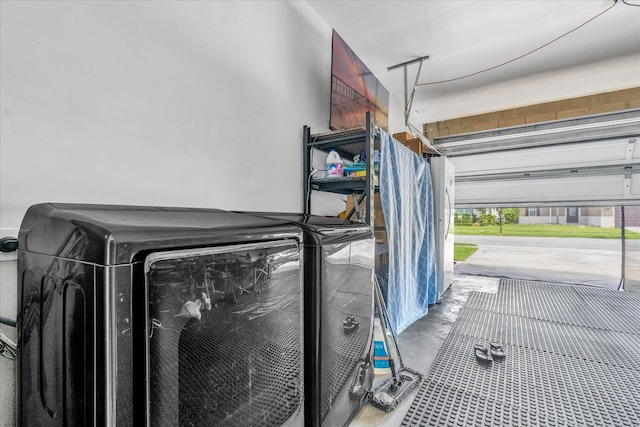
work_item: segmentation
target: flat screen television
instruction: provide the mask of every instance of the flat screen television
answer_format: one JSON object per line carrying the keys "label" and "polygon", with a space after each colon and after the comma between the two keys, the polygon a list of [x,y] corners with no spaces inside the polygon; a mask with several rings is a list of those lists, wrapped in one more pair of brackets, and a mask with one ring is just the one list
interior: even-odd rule
{"label": "flat screen television", "polygon": [[376,126],[387,130],[388,126],[389,92],[338,34],[334,29],[332,39],[331,103],[330,110],[330,128],[334,130],[347,129],[365,125],[365,113],[371,110]]}

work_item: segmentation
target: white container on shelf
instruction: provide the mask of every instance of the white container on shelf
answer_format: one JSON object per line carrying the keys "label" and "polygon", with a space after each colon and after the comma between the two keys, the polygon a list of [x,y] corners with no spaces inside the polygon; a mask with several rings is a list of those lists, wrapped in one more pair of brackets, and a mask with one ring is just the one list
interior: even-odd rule
{"label": "white container on shelf", "polygon": [[381,155],[379,150],[374,150],[373,163],[374,161],[374,170],[378,171],[380,166],[381,159]]}
{"label": "white container on shelf", "polygon": [[336,151],[332,149],[329,153],[327,157],[327,165],[326,178],[332,178],[343,177],[343,162],[340,156]]}

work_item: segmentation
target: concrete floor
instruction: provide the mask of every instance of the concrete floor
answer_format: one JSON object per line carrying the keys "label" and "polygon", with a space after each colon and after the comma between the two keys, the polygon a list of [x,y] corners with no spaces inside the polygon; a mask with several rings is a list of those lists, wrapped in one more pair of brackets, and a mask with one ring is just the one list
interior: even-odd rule
{"label": "concrete floor", "polygon": [[[401,333],[398,339],[398,345],[404,365],[427,375],[430,366],[447,336],[459,313],[465,304],[471,292],[476,291],[494,293],[498,291],[499,278],[462,275],[455,275],[453,286],[444,294],[441,302],[429,308],[428,314],[411,325]],[[363,407],[351,422],[350,427],[400,426],[418,391],[417,387],[404,399],[395,410],[386,413],[368,404]],[[374,387],[388,377],[382,376],[375,379]]]}
{"label": "concrete floor", "polygon": [[[516,279],[596,286],[614,290],[618,288],[621,278],[621,241],[616,239],[555,238],[549,237],[481,236],[456,236],[456,242],[472,243],[478,245],[478,249],[466,262],[456,265],[456,271],[461,274],[495,277],[506,277]],[[629,291],[640,291],[640,240],[626,240],[625,289]]]}
{"label": "concrete floor", "polygon": [[[520,238],[504,236],[459,236],[457,240],[478,244],[479,250],[465,262],[456,266],[456,274],[453,285],[444,295],[441,303],[430,307],[428,314],[401,333],[398,339],[400,351],[405,366],[427,373],[458,315],[472,291],[496,293],[500,280],[498,276],[511,278],[597,286],[616,290],[620,280],[620,240],[610,241],[605,239],[535,238]],[[386,413],[370,405],[365,405],[351,422],[350,427],[397,426],[401,424],[417,393],[417,387],[393,412]],[[626,291],[640,291],[640,241],[627,241]],[[374,388],[388,377],[376,377]]]}

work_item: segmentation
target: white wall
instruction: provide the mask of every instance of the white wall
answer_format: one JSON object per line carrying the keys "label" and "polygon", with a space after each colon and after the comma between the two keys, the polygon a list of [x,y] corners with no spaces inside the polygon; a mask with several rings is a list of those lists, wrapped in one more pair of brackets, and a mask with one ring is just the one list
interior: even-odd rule
{"label": "white wall", "polygon": [[580,224],[598,227],[607,228],[614,228],[615,223],[613,216],[585,216],[581,215],[579,221]]}
{"label": "white wall", "polygon": [[[0,236],[16,235],[25,211],[32,204],[44,201],[206,207],[229,209],[299,211],[302,207],[302,126],[308,124],[315,133],[329,130],[331,29],[305,2],[265,1],[121,2],[105,1],[77,2],[1,2],[0,7]],[[10,256],[1,261],[0,314],[14,319],[16,315],[16,261]],[[14,425],[12,405],[4,391],[0,396],[0,426]],[[13,369],[13,362],[0,361],[0,390],[14,388],[6,369]],[[1,327],[10,336],[11,328]]]}
{"label": "white wall", "polygon": [[0,225],[3,230],[17,228],[28,205],[48,201],[195,206],[236,209],[297,210],[301,209],[301,128],[306,123],[319,130],[327,130],[330,82],[331,30],[304,2],[29,2],[2,2],[1,66],[2,106],[0,184],[2,207]]}
{"label": "white wall", "polygon": [[[1,131],[0,190],[2,235],[15,234],[27,206],[42,201],[197,206],[235,209],[298,210],[302,207],[301,146],[302,125],[309,124],[314,132],[326,131],[329,119],[331,28],[304,2],[263,1],[259,2],[2,2],[1,65]],[[390,131],[404,128],[401,100],[392,96]]]}

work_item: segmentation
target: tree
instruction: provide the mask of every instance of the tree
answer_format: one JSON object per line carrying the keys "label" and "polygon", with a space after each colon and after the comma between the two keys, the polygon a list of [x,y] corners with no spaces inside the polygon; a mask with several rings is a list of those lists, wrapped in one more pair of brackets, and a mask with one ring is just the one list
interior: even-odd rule
{"label": "tree", "polygon": [[497,218],[493,215],[489,213],[488,213],[486,209],[482,209],[482,213],[478,219],[479,226],[495,225],[498,223]]}
{"label": "tree", "polygon": [[454,224],[459,225],[472,225],[472,215],[468,213],[464,213],[460,216],[459,217],[457,212],[455,212],[454,215]]}
{"label": "tree", "polygon": [[520,209],[518,208],[507,208],[503,209],[503,215],[506,223],[516,224],[519,220]]}

